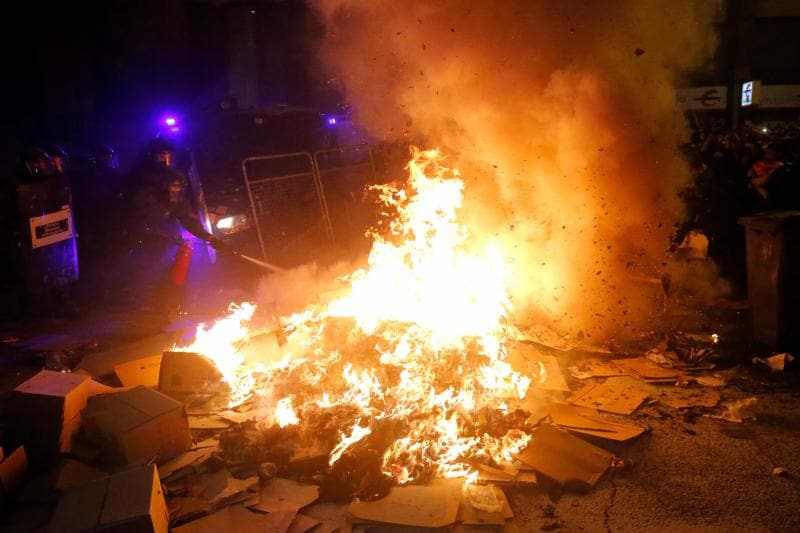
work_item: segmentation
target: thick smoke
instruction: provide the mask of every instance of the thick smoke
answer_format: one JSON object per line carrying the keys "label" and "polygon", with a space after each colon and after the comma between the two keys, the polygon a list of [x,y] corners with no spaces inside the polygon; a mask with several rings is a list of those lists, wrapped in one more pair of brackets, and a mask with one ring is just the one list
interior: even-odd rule
{"label": "thick smoke", "polygon": [[499,239],[511,265],[509,280],[516,321],[545,321],[563,332],[616,336],[645,325],[659,305],[659,277],[673,225],[682,213],[676,193],[690,177],[676,146],[687,137],[685,120],[675,108],[673,90],[678,75],[707,61],[717,42],[712,26],[720,6],[715,2],[644,0],[573,1],[503,0],[450,1],[415,0],[319,0],[314,3],[327,27],[320,54],[324,67],[339,79],[358,119],[377,137],[388,140],[422,139],[426,147],[441,147],[467,182],[465,206],[461,214],[475,240]]}

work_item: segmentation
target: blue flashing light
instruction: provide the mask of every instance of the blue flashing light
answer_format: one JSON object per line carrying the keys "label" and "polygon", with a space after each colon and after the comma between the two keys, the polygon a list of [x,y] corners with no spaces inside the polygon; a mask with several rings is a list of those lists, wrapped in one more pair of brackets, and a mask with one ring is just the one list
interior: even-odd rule
{"label": "blue flashing light", "polygon": [[335,117],[329,117],[327,120],[328,125],[332,125],[330,126],[336,125],[337,121]]}
{"label": "blue flashing light", "polygon": [[172,127],[176,126],[177,122],[176,118],[171,116],[164,119],[164,122],[167,126]]}

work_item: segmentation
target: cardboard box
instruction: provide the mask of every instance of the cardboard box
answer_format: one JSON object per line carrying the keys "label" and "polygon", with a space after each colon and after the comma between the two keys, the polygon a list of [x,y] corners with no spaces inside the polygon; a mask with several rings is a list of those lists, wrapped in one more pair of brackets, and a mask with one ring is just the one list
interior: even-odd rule
{"label": "cardboard box", "polygon": [[9,494],[16,490],[21,484],[27,474],[27,458],[24,447],[19,447],[7,457],[3,457],[2,462],[0,462],[0,500],[2,500]]}
{"label": "cardboard box", "polygon": [[86,407],[90,378],[84,375],[64,373],[44,370],[14,389],[10,409],[10,431],[14,439],[25,445],[29,454],[38,459],[48,459],[60,452],[68,452],[71,447],[72,437],[81,427],[80,413]]}
{"label": "cardboard box", "polygon": [[114,366],[114,372],[124,387],[132,387],[142,385],[150,387],[158,387],[160,367],[161,367],[162,355],[155,356],[138,359]]}
{"label": "cardboard box", "polygon": [[171,352],[164,352],[161,362],[159,378],[159,390],[171,397],[182,401],[191,396],[208,393],[213,394],[223,391],[227,388],[222,381],[222,375],[212,361],[202,355],[191,352]]}
{"label": "cardboard box", "polygon": [[101,447],[103,461],[113,464],[129,464],[166,461],[191,447],[191,437],[187,418],[183,404],[159,392],[142,386],[122,392],[99,395],[91,398],[83,414],[83,425],[87,439]]}
{"label": "cardboard box", "polygon": [[119,473],[114,475],[65,492],[59,501],[47,531],[60,533],[98,531],[118,533],[148,532],[153,533],[167,533],[169,520],[167,508],[157,469],[153,464]]}

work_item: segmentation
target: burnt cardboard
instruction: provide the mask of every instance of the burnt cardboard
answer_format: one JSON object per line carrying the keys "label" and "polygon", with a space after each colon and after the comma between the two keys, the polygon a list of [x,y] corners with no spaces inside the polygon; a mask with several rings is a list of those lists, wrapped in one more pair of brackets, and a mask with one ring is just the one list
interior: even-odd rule
{"label": "burnt cardboard", "polygon": [[549,415],[552,423],[570,431],[621,442],[630,440],[644,433],[645,428],[639,426],[619,423],[600,416],[594,409],[573,405],[560,403],[554,403],[550,405]]}
{"label": "burnt cardboard", "polygon": [[515,457],[534,468],[537,473],[553,480],[568,490],[585,491],[594,486],[611,465],[613,454],[601,448],[595,446],[565,431],[549,425],[541,425],[532,432],[530,444]]}
{"label": "burnt cardboard", "polygon": [[183,404],[159,392],[143,386],[139,386],[123,392],[96,396],[90,399],[83,415],[84,428],[87,438],[101,448],[102,457],[105,462],[112,464],[131,464],[151,462],[163,462],[191,448],[191,437]]}
{"label": "burnt cardboard", "polygon": [[451,525],[457,518],[461,497],[462,479],[436,479],[428,485],[410,485],[392,487],[387,497],[374,501],[358,501],[351,503],[348,509],[351,515],[360,521],[384,523],[421,528],[439,528]]}
{"label": "burnt cardboard", "polygon": [[121,472],[116,474],[67,491],[61,496],[48,528],[48,532],[59,533],[98,531],[118,533],[148,532],[153,533],[167,533],[169,517],[157,469],[153,464]]}
{"label": "burnt cardboard", "polygon": [[45,460],[54,457],[60,452],[68,452],[71,448],[72,436],[80,430],[80,413],[85,408],[89,392],[90,378],[84,375],[43,370],[14,389],[9,411],[10,432],[15,440],[25,445],[28,452],[32,457]]}
{"label": "burnt cardboard", "polygon": [[158,385],[159,391],[180,401],[199,394],[213,393],[225,390],[221,374],[212,361],[200,354],[189,352],[179,352],[169,351],[164,353],[161,362]]}

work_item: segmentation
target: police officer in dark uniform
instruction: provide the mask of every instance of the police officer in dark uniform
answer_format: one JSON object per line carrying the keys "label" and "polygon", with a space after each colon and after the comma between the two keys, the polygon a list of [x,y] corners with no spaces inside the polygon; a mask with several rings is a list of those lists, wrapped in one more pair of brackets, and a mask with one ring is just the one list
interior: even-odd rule
{"label": "police officer in dark uniform", "polygon": [[62,161],[55,164],[49,154],[40,147],[35,146],[24,149],[20,157],[20,172],[15,182],[6,184],[9,205],[3,206],[2,241],[4,248],[4,280],[10,280],[14,285],[10,292],[15,295],[20,313],[32,316],[47,312],[60,315],[77,313],[77,309],[69,296],[71,286],[79,278],[78,257],[72,208],[71,188],[69,180],[63,171]]}
{"label": "police officer in dark uniform", "polygon": [[139,256],[140,272],[149,271],[142,281],[149,285],[156,285],[154,295],[159,299],[155,306],[166,313],[169,318],[176,318],[182,308],[192,249],[191,241],[183,230],[187,231],[198,239],[209,243],[217,250],[226,249],[224,243],[212,235],[203,227],[186,176],[174,167],[175,149],[170,142],[157,137],[150,144],[147,151],[147,161],[131,178],[126,195],[132,212],[126,219],[133,224],[126,229],[133,246],[132,252]]}

